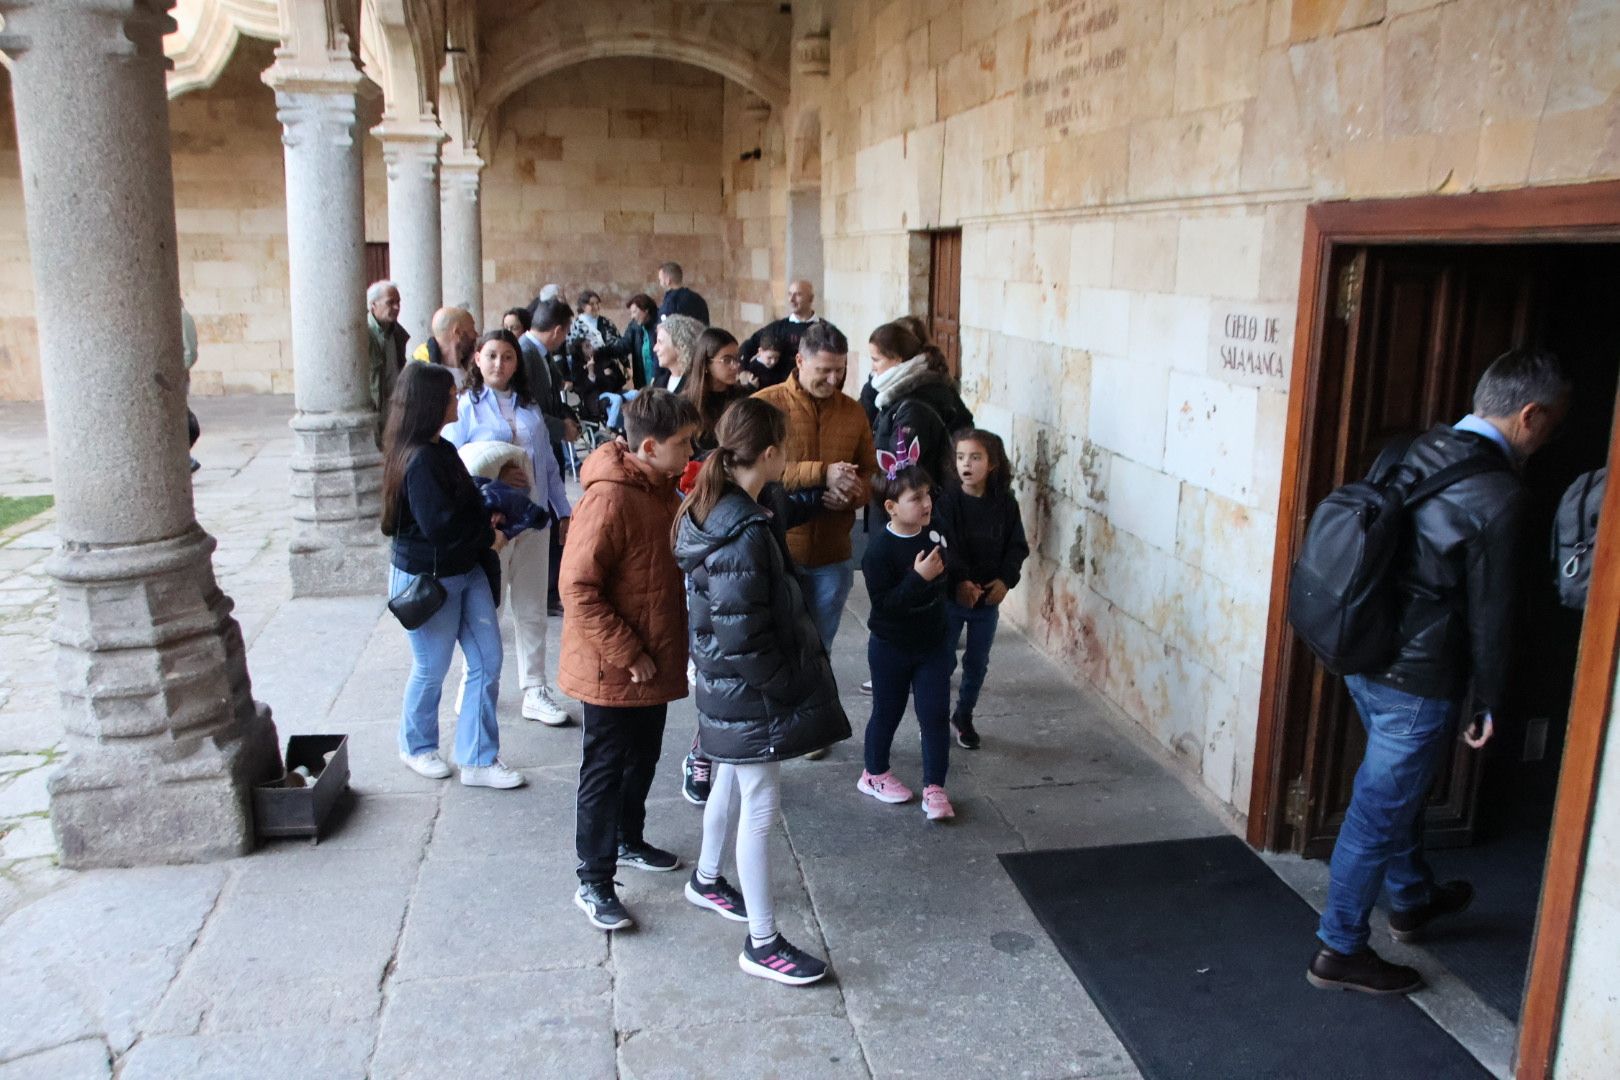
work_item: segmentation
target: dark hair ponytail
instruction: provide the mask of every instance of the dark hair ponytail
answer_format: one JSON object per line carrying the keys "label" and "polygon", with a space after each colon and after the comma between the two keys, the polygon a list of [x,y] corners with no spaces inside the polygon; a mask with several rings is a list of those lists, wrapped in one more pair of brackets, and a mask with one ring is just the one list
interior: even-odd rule
{"label": "dark hair ponytail", "polygon": [[955,382],[945,356],[937,346],[918,335],[903,321],[894,321],[878,327],[870,334],[869,343],[887,355],[906,362],[920,355],[926,357],[927,368],[944,379],[955,388]]}
{"label": "dark hair ponytail", "polygon": [[722,416],[715,430],[719,445],[703,462],[691,491],[682,504],[671,530],[672,541],[677,534],[683,517],[690,517],[698,527],[704,525],[732,479],[734,468],[753,466],[768,449],[786,442],[788,422],[785,414],[769,403],[755,398],[743,398],[732,404]]}

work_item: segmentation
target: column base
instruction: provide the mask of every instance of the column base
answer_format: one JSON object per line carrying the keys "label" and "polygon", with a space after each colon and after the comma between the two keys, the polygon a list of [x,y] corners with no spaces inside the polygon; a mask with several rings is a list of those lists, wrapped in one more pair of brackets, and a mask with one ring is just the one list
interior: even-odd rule
{"label": "column base", "polygon": [[295,540],[289,547],[289,564],[291,579],[291,595],[298,597],[360,595],[376,595],[386,591],[388,572],[387,550],[381,543],[321,545],[320,538],[305,536]]}
{"label": "column base", "polygon": [[58,611],[52,634],[69,756],[50,784],[52,822],[63,865],[74,868],[196,861],[238,855],[253,847],[251,787],[281,775],[280,753],[269,709],[252,698],[240,628],[231,616],[232,602],[218,588],[210,563],[215,541],[194,524],[179,536],[149,543],[107,546],[63,545],[46,565],[57,584]]}
{"label": "column base", "polygon": [[375,413],[299,412],[290,423],[295,433],[295,450],[291,466],[295,517],[299,527],[289,547],[289,564],[293,596],[376,595],[386,590],[387,568],[385,539],[380,532],[381,457],[374,438]]}
{"label": "column base", "polygon": [[253,718],[235,738],[203,740],[184,757],[172,762],[155,761],[148,755],[88,752],[72,754],[50,782],[51,818],[63,867],[77,869],[211,861],[250,853],[255,844],[251,788],[280,776],[282,767],[276,733],[268,706],[255,701]]}

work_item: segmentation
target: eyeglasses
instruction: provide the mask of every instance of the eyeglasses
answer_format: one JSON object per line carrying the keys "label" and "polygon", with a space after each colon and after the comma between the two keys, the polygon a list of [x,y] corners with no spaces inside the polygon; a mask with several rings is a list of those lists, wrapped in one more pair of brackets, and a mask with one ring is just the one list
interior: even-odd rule
{"label": "eyeglasses", "polygon": [[715,357],[714,362],[730,367],[741,367],[740,357],[734,355]]}

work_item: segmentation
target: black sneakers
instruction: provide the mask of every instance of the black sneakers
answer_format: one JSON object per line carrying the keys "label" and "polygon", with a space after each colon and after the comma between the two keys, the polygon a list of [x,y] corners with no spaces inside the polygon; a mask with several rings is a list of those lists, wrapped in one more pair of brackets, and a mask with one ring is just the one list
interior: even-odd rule
{"label": "black sneakers", "polygon": [[981,739],[974,726],[972,710],[959,707],[951,717],[951,722],[956,734],[956,742],[962,748],[972,750],[981,747]]}
{"label": "black sneakers", "polygon": [[717,876],[714,882],[706,884],[700,881],[695,870],[685,886],[684,892],[687,899],[694,905],[711,910],[732,921],[747,922],[747,915],[744,899],[738,891],[729,884],[723,876]]}
{"label": "black sneakers", "polygon": [[746,938],[744,948],[739,956],[739,966],[745,973],[788,985],[799,986],[816,982],[825,976],[827,969],[826,963],[796,948],[779,933],[766,946],[755,948],[751,938]]}
{"label": "black sneakers", "polygon": [[712,764],[708,759],[700,756],[695,749],[687,754],[683,764],[683,776],[682,793],[688,802],[701,806],[706,804],[711,789],[712,779]]}
{"label": "black sneakers", "polygon": [[597,883],[582,883],[575,895],[574,902],[587,916],[592,925],[600,929],[609,931],[627,928],[633,925],[633,921],[616,895],[614,883],[610,881]]}
{"label": "black sneakers", "polygon": [[1462,912],[1470,905],[1474,895],[1474,889],[1470,883],[1461,879],[1434,886],[1429,903],[1407,911],[1391,912],[1389,920],[1392,938],[1396,941],[1404,943],[1417,940],[1422,937],[1423,928],[1434,919]]}
{"label": "black sneakers", "polygon": [[618,866],[628,866],[642,870],[662,872],[675,870],[679,865],[679,858],[674,854],[644,842],[638,843],[621,842],[618,846],[617,861]]}
{"label": "black sneakers", "polygon": [[1319,989],[1352,990],[1374,995],[1403,994],[1420,989],[1425,984],[1421,974],[1412,968],[1385,961],[1369,948],[1348,956],[1323,946],[1312,961],[1307,972],[1307,981]]}

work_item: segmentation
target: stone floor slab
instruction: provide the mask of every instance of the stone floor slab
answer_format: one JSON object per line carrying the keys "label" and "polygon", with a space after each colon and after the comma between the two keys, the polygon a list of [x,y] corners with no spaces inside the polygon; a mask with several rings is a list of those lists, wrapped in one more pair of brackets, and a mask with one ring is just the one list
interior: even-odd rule
{"label": "stone floor slab", "polygon": [[589,926],[570,902],[571,860],[541,859],[526,852],[469,860],[430,860],[422,867],[421,880],[411,906],[395,974],[397,981],[442,977],[449,972],[476,970],[486,975],[601,966],[609,957],[605,933]]}
{"label": "stone floor slab", "polygon": [[85,1039],[0,1064],[0,1080],[106,1080],[114,1075],[107,1045],[101,1039]]}
{"label": "stone floor slab", "polygon": [[116,1051],[129,1046],[138,1037],[185,958],[226,881],[227,871],[221,866],[85,872],[45,901],[24,908],[0,924],[0,1000],[9,1003],[0,1013],[0,1061],[81,1038],[104,1036]]}
{"label": "stone floor slab", "polygon": [[476,1077],[480,1080],[531,1080],[536,1077],[567,1077],[582,1080],[609,1080],[617,1075],[609,973],[601,969],[486,975],[476,974],[476,960],[470,959],[462,972],[431,980],[401,983],[390,991],[370,1075],[401,1080],[441,1080],[446,1077]]}
{"label": "stone floor slab", "polygon": [[364,1077],[375,1034],[366,1025],[347,1028],[287,1028],[239,1034],[202,1036],[156,1036],[142,1041],[120,1062],[119,1080],[241,1080],[245,1077],[291,1076],[337,1080]]}
{"label": "stone floor slab", "polygon": [[[849,1021],[836,1016],[792,1016],[773,1020],[766,1029],[744,1021],[669,1030],[638,1031],[629,1037],[620,1049],[620,1077],[624,1080],[685,1080],[696,1077],[743,1077],[776,1080],[866,1080],[870,1075]],[[793,988],[773,988],[787,994],[803,993]]]}

